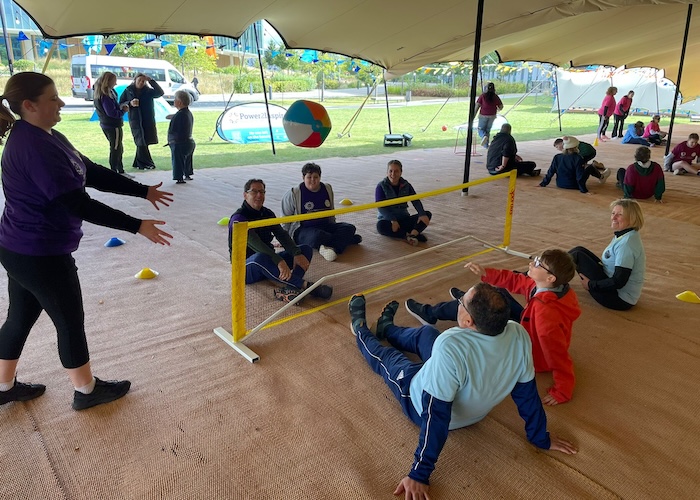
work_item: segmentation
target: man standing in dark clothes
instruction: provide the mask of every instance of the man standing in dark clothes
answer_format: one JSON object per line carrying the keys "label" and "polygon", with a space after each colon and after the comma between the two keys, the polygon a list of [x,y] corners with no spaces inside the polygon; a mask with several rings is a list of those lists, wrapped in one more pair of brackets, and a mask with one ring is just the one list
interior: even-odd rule
{"label": "man standing in dark clothes", "polygon": [[519,175],[523,175],[536,176],[540,175],[540,169],[536,169],[536,163],[529,161],[523,161],[521,157],[517,154],[517,147],[515,139],[511,135],[511,124],[503,124],[499,133],[495,135],[488,150],[487,157],[487,169],[491,175],[507,172],[516,169]]}

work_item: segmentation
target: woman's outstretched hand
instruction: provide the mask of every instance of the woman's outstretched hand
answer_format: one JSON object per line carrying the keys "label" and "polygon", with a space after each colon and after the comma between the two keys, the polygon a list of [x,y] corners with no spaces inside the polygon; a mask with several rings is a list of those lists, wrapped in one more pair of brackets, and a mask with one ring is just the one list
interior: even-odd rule
{"label": "woman's outstretched hand", "polygon": [[138,233],[141,234],[153,242],[162,245],[170,245],[170,241],[167,238],[173,239],[172,235],[160,229],[157,225],[162,225],[167,223],[165,221],[155,220],[142,220]]}
{"label": "woman's outstretched hand", "polygon": [[158,184],[148,187],[148,193],[146,199],[152,203],[154,207],[158,210],[161,208],[156,204],[161,203],[166,206],[169,206],[169,202],[173,202],[173,193],[162,191],[158,189],[162,186],[162,182]]}

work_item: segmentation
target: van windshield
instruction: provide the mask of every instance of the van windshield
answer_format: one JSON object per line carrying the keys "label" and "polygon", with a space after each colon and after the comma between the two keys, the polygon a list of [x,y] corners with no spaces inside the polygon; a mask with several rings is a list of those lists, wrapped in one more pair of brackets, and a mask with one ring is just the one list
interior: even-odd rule
{"label": "van windshield", "polygon": [[168,71],[170,78],[170,79],[173,83],[177,83],[181,84],[185,83],[184,77],[178,72],[174,70],[170,69]]}

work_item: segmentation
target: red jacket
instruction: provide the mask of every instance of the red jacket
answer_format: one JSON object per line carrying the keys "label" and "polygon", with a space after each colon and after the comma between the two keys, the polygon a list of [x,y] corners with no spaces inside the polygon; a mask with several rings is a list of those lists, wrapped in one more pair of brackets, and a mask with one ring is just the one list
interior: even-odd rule
{"label": "red jacket", "polygon": [[521,318],[521,324],[529,333],[532,343],[534,365],[536,372],[552,371],[554,385],[547,392],[561,404],[571,399],[575,383],[573,363],[568,351],[571,339],[573,322],[580,316],[581,312],[575,292],[566,284],[561,292],[540,292],[533,296],[536,288],[535,281],[526,275],[510,271],[486,268],[486,276],[482,276],[482,281],[507,289],[511,293],[524,295],[528,300]]}

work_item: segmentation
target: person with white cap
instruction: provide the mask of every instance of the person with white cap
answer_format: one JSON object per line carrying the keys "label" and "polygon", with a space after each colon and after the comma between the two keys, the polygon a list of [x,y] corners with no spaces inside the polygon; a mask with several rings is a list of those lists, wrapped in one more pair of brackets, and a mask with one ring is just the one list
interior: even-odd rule
{"label": "person with white cap", "polygon": [[563,136],[563,152],[555,155],[545,177],[539,185],[541,187],[546,187],[556,174],[556,187],[567,189],[579,189],[581,193],[587,194],[591,194],[586,187],[586,182],[591,175],[599,179],[599,183],[604,183],[610,175],[610,169],[600,172],[592,165],[585,166],[583,159],[579,153],[579,140],[572,136]]}

